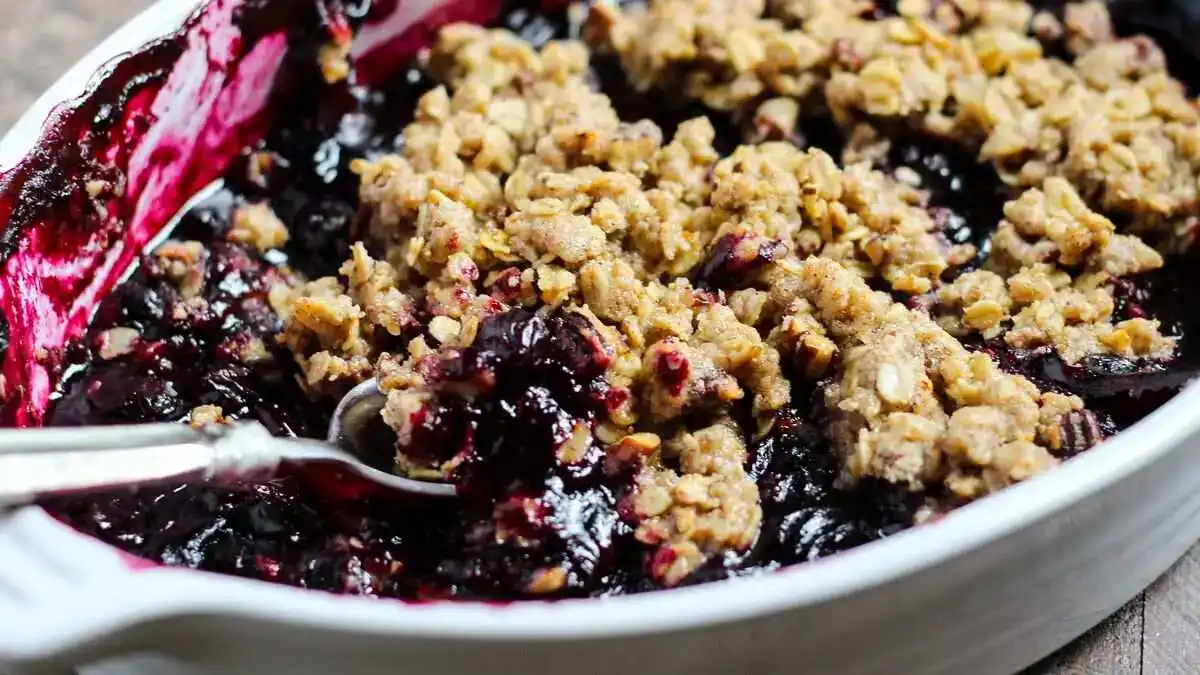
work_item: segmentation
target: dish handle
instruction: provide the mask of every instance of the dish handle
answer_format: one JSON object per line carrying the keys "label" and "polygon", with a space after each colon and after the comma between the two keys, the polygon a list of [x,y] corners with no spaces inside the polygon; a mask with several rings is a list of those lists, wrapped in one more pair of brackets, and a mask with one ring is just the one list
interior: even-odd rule
{"label": "dish handle", "polygon": [[81,600],[97,596],[96,589],[131,586],[140,571],[157,568],[155,564],[127,554],[78,533],[37,507],[28,507],[0,513],[0,672],[18,675],[73,675],[77,666],[143,651],[148,647],[139,636],[148,623],[117,616],[122,608]]}

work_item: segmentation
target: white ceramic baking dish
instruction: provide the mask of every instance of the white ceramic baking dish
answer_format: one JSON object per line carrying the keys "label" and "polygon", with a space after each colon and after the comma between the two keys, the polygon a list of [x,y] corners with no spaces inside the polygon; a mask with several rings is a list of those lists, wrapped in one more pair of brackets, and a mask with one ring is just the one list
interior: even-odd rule
{"label": "white ceramic baking dish", "polygon": [[[0,671],[61,672],[65,667],[109,661],[109,666],[83,672],[135,675],[190,673],[321,675],[331,673],[430,675],[523,673],[527,675],[608,672],[672,674],[781,673],[884,675],[903,673],[1011,674],[1075,638],[1144,588],[1200,537],[1200,388],[1193,385],[1134,427],[1053,472],[956,511],[935,525],[917,528],[837,556],[760,577],[611,600],[516,604],[410,604],[335,596],[179,569],[146,566],[67,528],[34,507],[0,518]],[[0,163],[11,168],[39,143],[42,124],[53,104],[81,94],[94,71],[113,57],[177,29],[196,3],[192,0],[162,0],[117,32],[50,88],[0,143]],[[403,1],[392,29],[418,18],[439,3]],[[120,660],[130,654],[158,653],[162,658]]]}

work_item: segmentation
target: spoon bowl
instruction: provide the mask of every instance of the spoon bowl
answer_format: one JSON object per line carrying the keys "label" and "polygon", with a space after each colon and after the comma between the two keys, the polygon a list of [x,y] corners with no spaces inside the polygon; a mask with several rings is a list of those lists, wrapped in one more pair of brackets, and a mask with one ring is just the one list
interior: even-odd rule
{"label": "spoon bowl", "polygon": [[367,476],[362,470],[358,471],[373,481],[406,492],[417,494],[450,497],[457,493],[455,486],[449,483],[418,480],[387,470],[394,466],[395,433],[384,423],[380,414],[386,402],[386,396],[380,389],[376,378],[371,378],[355,386],[342,398],[332,417],[326,443],[342,450],[376,475]]}

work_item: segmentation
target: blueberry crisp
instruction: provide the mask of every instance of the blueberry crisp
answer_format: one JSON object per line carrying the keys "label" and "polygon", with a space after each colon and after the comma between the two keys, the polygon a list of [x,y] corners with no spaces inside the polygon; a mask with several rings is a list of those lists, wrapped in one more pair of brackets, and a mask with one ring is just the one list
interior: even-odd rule
{"label": "blueberry crisp", "polygon": [[604,597],[765,573],[934,522],[955,508],[1047,471],[1125,428],[1168,399],[1195,371],[1186,310],[1176,291],[1194,282],[1193,241],[1200,212],[1200,106],[1167,70],[1168,54],[1151,37],[1124,29],[1098,1],[1033,6],[1021,0],[651,0],[647,2],[508,4],[495,25],[445,24],[410,68],[383,88],[358,85],[347,36],[311,51],[305,101],[278,115],[272,132],[196,203],[101,306],[86,337],[71,346],[48,423],[61,425],[172,421],[200,426],[256,419],[278,434],[322,438],[337,400],[358,382],[377,376],[388,401],[381,415],[396,441],[381,449],[400,473],[464,486],[456,504],[389,495],[337,474],[292,470],[267,483],[180,486],[53,501],[45,506],[73,526],[150,560],[335,592],[418,600]]}

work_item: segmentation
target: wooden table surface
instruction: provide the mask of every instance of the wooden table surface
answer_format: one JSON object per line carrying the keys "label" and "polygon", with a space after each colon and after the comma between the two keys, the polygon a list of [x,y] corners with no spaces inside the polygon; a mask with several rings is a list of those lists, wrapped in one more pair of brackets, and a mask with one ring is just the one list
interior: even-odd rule
{"label": "wooden table surface", "polygon": [[[1195,675],[1200,672],[1200,546],[1196,547],[1151,588],[1082,638],[1027,671],[1021,675]],[[33,98],[85,52],[124,21],[149,4],[150,0],[0,0],[0,129],[7,129]]]}

